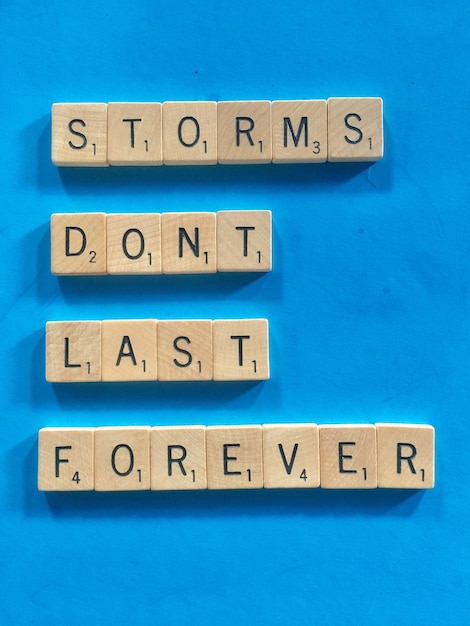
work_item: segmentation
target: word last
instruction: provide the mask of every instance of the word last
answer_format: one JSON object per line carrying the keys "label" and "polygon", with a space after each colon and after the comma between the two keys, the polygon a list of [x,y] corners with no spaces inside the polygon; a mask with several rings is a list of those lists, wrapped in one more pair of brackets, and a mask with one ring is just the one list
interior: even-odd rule
{"label": "word last", "polygon": [[67,321],[47,322],[46,327],[46,379],[50,382],[101,382],[150,381],[197,381],[264,380],[269,378],[269,358],[268,321],[264,319],[218,320],[146,320]]}

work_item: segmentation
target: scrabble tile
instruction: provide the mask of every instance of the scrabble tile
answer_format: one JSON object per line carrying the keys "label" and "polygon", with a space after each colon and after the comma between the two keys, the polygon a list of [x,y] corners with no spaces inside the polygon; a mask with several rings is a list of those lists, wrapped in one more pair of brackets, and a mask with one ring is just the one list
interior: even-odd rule
{"label": "scrabble tile", "polygon": [[349,425],[319,425],[320,443],[320,459],[321,487],[332,489],[364,489],[377,487],[377,460],[376,431],[374,425]]}
{"label": "scrabble tile", "polygon": [[217,270],[223,272],[261,272],[270,271],[272,267],[272,254],[271,211],[219,211],[217,215]]}
{"label": "scrabble tile", "polygon": [[52,105],[52,161],[59,166],[107,166],[107,105],[103,103],[58,103]]}
{"label": "scrabble tile", "polygon": [[51,383],[64,382],[97,382],[101,380],[101,321],[76,321],[70,322],[62,321],[60,322],[46,322],[46,380]]}
{"label": "scrabble tile", "polygon": [[328,161],[332,162],[349,161],[375,161],[383,158],[383,133],[382,102],[381,98],[329,98],[328,103]]}
{"label": "scrabble tile", "polygon": [[262,440],[261,426],[257,425],[224,427],[220,426],[207,427],[206,432],[207,470],[207,483],[209,489],[254,489],[263,487]]}
{"label": "scrabble tile", "polygon": [[95,491],[115,491],[150,490],[150,427],[127,426],[129,427],[103,427],[95,429]]}
{"label": "scrabble tile", "polygon": [[218,162],[225,164],[257,164],[270,163],[272,159],[271,130],[271,103],[267,101],[244,101],[238,102],[229,101],[217,103]]}
{"label": "scrabble tile", "polygon": [[162,213],[162,266],[164,274],[193,273],[216,273],[216,213]]}
{"label": "scrabble tile", "polygon": [[233,380],[264,380],[269,378],[268,324],[266,319],[248,319],[246,320],[217,320],[213,322],[213,356],[214,380],[222,381]]}
{"label": "scrabble tile", "polygon": [[378,450],[378,487],[389,488],[426,489],[434,487],[434,428],[428,425],[388,424],[376,423]]}
{"label": "scrabble tile", "polygon": [[325,162],[327,158],[327,100],[293,100],[291,101],[274,101],[271,106],[272,124],[272,139],[273,163]]}
{"label": "scrabble tile", "polygon": [[139,102],[135,103],[111,102],[108,106],[108,162],[112,165],[127,165],[131,166],[146,165],[162,165],[163,161],[162,154],[162,104],[157,102]]}
{"label": "scrabble tile", "polygon": [[206,467],[205,426],[168,427],[155,427],[151,429],[150,439],[151,443],[151,490],[190,490],[207,488]]}
{"label": "scrabble tile", "polygon": [[157,338],[158,352],[157,356],[158,368],[158,380],[167,381],[212,380],[213,375],[212,360],[212,320],[186,320],[184,321],[159,321],[157,325]]}
{"label": "scrabble tile", "polygon": [[38,489],[42,491],[88,491],[94,489],[94,428],[44,428],[39,431],[38,440]]}
{"label": "scrabble tile", "polygon": [[102,378],[103,382],[120,381],[157,381],[157,320],[147,319],[149,320],[107,320],[102,323]]}
{"label": "scrabble tile", "polygon": [[318,426],[314,424],[281,424],[277,425],[263,425],[262,429],[263,437],[263,454],[264,488],[314,488],[320,486],[319,443]]}
{"label": "scrabble tile", "polygon": [[149,213],[147,214],[107,214],[107,273],[112,274],[161,274],[161,216],[157,213]]}
{"label": "scrabble tile", "polygon": [[163,152],[165,165],[211,165],[217,163],[217,102],[164,102],[163,107]]}
{"label": "scrabble tile", "polygon": [[50,221],[51,237],[51,270],[54,275],[71,275],[106,274],[106,213],[78,213],[76,214],[53,214]]}

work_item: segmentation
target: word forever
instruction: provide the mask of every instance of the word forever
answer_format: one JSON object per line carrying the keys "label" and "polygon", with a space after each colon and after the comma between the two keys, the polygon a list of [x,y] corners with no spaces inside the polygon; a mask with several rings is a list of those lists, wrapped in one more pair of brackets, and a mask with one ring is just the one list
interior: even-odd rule
{"label": "word forever", "polygon": [[68,321],[48,322],[46,326],[46,379],[50,382],[100,382],[157,381],[252,381],[269,379],[268,321],[264,319],[218,320],[143,320]]}
{"label": "word forever", "polygon": [[373,97],[356,98],[332,98],[325,100],[194,102],[159,102],[65,103],[52,104],[52,161],[60,166],[154,165],[211,165],[218,164],[313,163],[351,161],[375,161],[383,157],[383,119],[381,98]]}
{"label": "word forever", "polygon": [[433,426],[408,424],[322,425],[306,423],[229,426],[141,426],[86,428],[43,428],[38,433],[38,489],[45,491],[90,491],[233,489],[283,488],[366,489],[383,488],[427,489],[434,487],[434,430]]}

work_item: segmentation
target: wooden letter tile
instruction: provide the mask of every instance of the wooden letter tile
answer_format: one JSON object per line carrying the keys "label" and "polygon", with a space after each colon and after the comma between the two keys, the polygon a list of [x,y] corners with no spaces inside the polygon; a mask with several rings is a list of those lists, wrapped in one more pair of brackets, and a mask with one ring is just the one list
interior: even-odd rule
{"label": "wooden letter tile", "polygon": [[191,490],[207,488],[206,467],[205,426],[184,426],[182,427],[155,427],[151,429],[151,490]]}
{"label": "wooden letter tile", "polygon": [[84,322],[74,321],[72,322],[46,322],[46,378],[48,382],[97,382],[101,380],[101,321],[90,321]]}
{"label": "wooden letter tile", "polygon": [[194,213],[162,213],[162,266],[164,274],[193,273],[216,273],[216,213]]}
{"label": "wooden letter tile", "polygon": [[212,320],[195,320],[193,321],[159,321],[157,327],[157,336],[158,352],[157,356],[158,366],[158,380],[167,381],[213,380],[212,358]]}
{"label": "wooden letter tile", "polygon": [[94,428],[44,428],[39,431],[38,442],[38,489],[44,491],[88,491],[94,489]]}
{"label": "wooden letter tile", "polygon": [[246,320],[217,320],[213,322],[213,356],[214,380],[222,381],[235,380],[264,380],[269,378],[268,320],[262,319],[248,319]]}
{"label": "wooden letter tile", "polygon": [[164,102],[163,107],[163,149],[165,165],[211,165],[217,163],[217,102]]}
{"label": "wooden letter tile", "polygon": [[156,213],[147,214],[108,214],[107,219],[107,270],[109,274],[161,274],[161,215]]}
{"label": "wooden letter tile", "polygon": [[157,381],[157,320],[148,320],[107,320],[102,323],[102,378],[103,382],[120,381]]}
{"label": "wooden letter tile", "polygon": [[376,430],[374,425],[319,425],[320,443],[321,488],[333,489],[364,489],[377,487],[377,459]]}
{"label": "wooden letter tile", "polygon": [[261,272],[270,271],[272,266],[272,256],[271,211],[219,211],[217,215],[217,271],[248,272]]}
{"label": "wooden letter tile", "polygon": [[59,166],[107,166],[107,105],[103,103],[58,103],[52,105],[52,161]]}
{"label": "wooden letter tile", "polygon": [[223,164],[252,163],[257,164],[270,163],[272,159],[271,130],[271,103],[267,101],[243,101],[241,102],[219,102],[217,106],[218,126],[217,130],[218,136],[218,162]]}
{"label": "wooden letter tile", "polygon": [[292,101],[273,101],[271,111],[272,117],[273,139],[273,163],[325,162],[327,158],[327,100],[294,100]]}
{"label": "wooden letter tile", "polygon": [[382,102],[381,98],[329,98],[328,103],[328,161],[332,162],[351,161],[375,161],[383,158],[383,129]]}
{"label": "wooden letter tile", "polygon": [[376,424],[378,448],[378,486],[384,488],[428,489],[434,487],[434,428],[429,425],[389,424]]}
{"label": "wooden letter tile", "polygon": [[150,490],[150,427],[128,426],[130,427],[104,427],[95,429],[95,491],[115,491]]}
{"label": "wooden letter tile", "polygon": [[250,426],[210,427],[206,428],[207,472],[208,489],[234,489],[263,488],[262,435],[261,426],[257,425]]}
{"label": "wooden letter tile", "polygon": [[162,165],[162,103],[129,103],[113,102],[108,104],[108,160],[111,165]]}
{"label": "wooden letter tile", "polygon": [[51,237],[51,270],[54,275],[69,275],[106,274],[106,213],[83,213],[81,214],[53,214],[50,221]]}
{"label": "wooden letter tile", "polygon": [[319,445],[318,425],[314,424],[285,424],[281,425],[263,425],[263,452],[264,488],[309,488],[320,487]]}

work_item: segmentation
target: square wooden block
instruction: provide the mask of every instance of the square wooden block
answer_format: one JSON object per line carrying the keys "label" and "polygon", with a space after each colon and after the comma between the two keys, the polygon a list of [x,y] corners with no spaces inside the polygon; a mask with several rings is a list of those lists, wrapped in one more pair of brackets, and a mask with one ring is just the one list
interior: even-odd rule
{"label": "square wooden block", "polygon": [[224,164],[257,164],[270,163],[272,159],[271,128],[271,103],[267,101],[229,101],[217,103],[218,162]]}
{"label": "square wooden block", "polygon": [[314,424],[280,424],[276,425],[263,425],[262,429],[263,435],[263,452],[264,488],[314,488],[320,486],[319,441],[318,426]]}
{"label": "square wooden block", "polygon": [[112,274],[161,274],[161,215],[157,213],[149,213],[147,214],[107,214],[107,273]]}
{"label": "square wooden block", "polygon": [[52,161],[59,166],[107,166],[107,105],[103,103],[57,103],[52,105]]}
{"label": "square wooden block", "polygon": [[95,491],[115,491],[150,490],[150,427],[127,426],[129,427],[103,427],[95,429]]}
{"label": "square wooden block", "polygon": [[127,165],[131,166],[146,165],[162,165],[163,161],[162,154],[162,103],[150,102],[138,103],[113,102],[108,104],[108,162],[112,165]]}
{"label": "square wooden block", "polygon": [[205,426],[186,426],[176,427],[155,427],[151,429],[151,490],[191,490],[207,488],[206,467]]}
{"label": "square wooden block", "polygon": [[273,163],[325,162],[327,158],[327,100],[293,100],[291,101],[274,101],[271,106],[272,126]]}
{"label": "square wooden block", "polygon": [[216,213],[193,212],[195,213],[162,213],[162,266],[164,274],[195,273],[215,273],[217,268],[216,261]]}
{"label": "square wooden block", "polygon": [[46,380],[51,383],[64,382],[96,382],[101,381],[101,321],[75,321],[69,322],[63,321],[61,322],[47,322],[46,327]]}
{"label": "square wooden block", "polygon": [[51,272],[56,275],[71,275],[106,274],[107,270],[106,255],[106,213],[78,213],[76,214],[53,214],[50,221],[51,241]]}
{"label": "square wooden block", "polygon": [[148,320],[107,320],[102,323],[102,378],[103,382],[122,381],[157,381],[157,320],[150,319]]}
{"label": "square wooden block", "polygon": [[376,423],[378,448],[378,487],[385,488],[427,489],[434,487],[434,428],[429,425],[395,424],[386,424]]}
{"label": "square wooden block", "polygon": [[368,489],[377,487],[377,459],[376,430],[374,425],[319,425],[320,439],[320,459],[321,487],[331,489]]}
{"label": "square wooden block", "polygon": [[272,267],[272,222],[271,211],[221,211],[217,213],[217,270],[223,272],[263,272],[270,271]]}
{"label": "square wooden block", "polygon": [[213,358],[214,380],[220,381],[241,380],[262,380],[269,379],[268,321],[264,319],[247,319],[245,320],[217,320],[213,322]]}
{"label": "square wooden block", "polygon": [[158,380],[167,381],[213,380],[212,356],[212,320],[186,320],[184,321],[159,321],[157,325],[157,338],[158,352],[157,356],[158,368]]}
{"label": "square wooden block", "polygon": [[39,431],[38,440],[38,489],[42,491],[88,491],[94,489],[94,428],[44,428]]}
{"label": "square wooden block", "polygon": [[254,489],[263,487],[262,435],[261,426],[257,425],[224,427],[220,426],[207,427],[206,432],[207,470],[207,483],[209,489]]}
{"label": "square wooden block", "polygon": [[164,102],[163,107],[163,152],[165,165],[212,165],[217,163],[217,102]]}
{"label": "square wooden block", "polygon": [[382,98],[329,98],[328,103],[328,161],[332,162],[363,161],[375,161],[383,158],[383,125]]}

